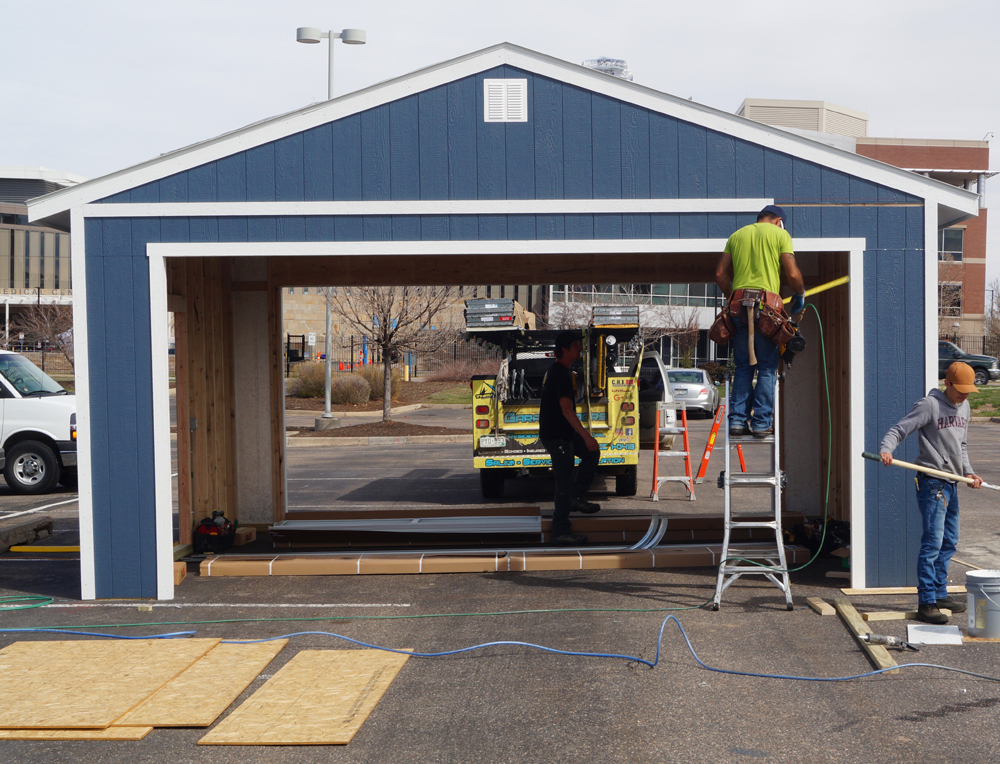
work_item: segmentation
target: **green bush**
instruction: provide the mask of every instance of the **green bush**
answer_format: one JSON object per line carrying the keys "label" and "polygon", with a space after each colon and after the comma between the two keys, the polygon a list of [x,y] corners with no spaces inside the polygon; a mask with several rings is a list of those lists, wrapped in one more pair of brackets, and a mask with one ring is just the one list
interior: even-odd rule
{"label": "green bush", "polygon": [[346,374],[338,373],[333,375],[331,382],[331,402],[335,404],[346,404],[359,405],[367,402],[370,397],[370,387],[367,381],[360,374]]}
{"label": "green bush", "polygon": [[706,371],[710,377],[716,384],[720,384],[723,380],[726,368],[725,365],[710,361],[709,361],[702,364],[699,368]]}
{"label": "green bush", "polygon": [[296,365],[293,369],[292,376],[287,383],[288,394],[294,397],[303,398],[325,397],[325,362],[304,362]]}
{"label": "green bush", "polygon": [[[370,399],[374,401],[379,401],[383,400],[384,394],[384,368],[380,363],[375,365],[363,366],[358,373],[368,383],[370,390]],[[402,381],[402,375],[400,371],[393,368],[391,382],[391,399],[395,400],[398,396]]]}

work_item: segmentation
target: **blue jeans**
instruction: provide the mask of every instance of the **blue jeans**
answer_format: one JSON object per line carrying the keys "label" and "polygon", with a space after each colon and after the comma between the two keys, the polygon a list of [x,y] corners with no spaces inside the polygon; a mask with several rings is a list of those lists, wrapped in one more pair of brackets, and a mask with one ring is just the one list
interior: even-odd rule
{"label": "blue jeans", "polygon": [[[752,431],[766,430],[772,427],[774,406],[774,389],[777,369],[780,358],[780,348],[756,330],[754,334],[754,346],[757,362],[756,366],[750,366],[746,312],[734,317],[737,333],[732,341],[735,370],[730,396],[729,425],[736,427],[746,426],[748,422]],[[758,377],[756,387],[752,384],[755,371]],[[753,416],[750,422],[751,407]]]}
{"label": "blue jeans", "polygon": [[[550,454],[555,485],[554,508],[552,523],[552,537],[571,532],[569,515],[574,500],[583,500],[592,483],[600,458],[600,451],[590,451],[579,434],[574,433],[573,440],[546,440],[541,443]],[[578,468],[574,466],[577,455],[581,460]]]}
{"label": "blue jeans", "polygon": [[922,518],[923,529],[917,566],[918,594],[918,604],[932,604],[947,597],[947,578],[949,563],[956,549],[959,532],[959,502],[956,483],[925,475],[920,473],[917,478],[917,499]]}

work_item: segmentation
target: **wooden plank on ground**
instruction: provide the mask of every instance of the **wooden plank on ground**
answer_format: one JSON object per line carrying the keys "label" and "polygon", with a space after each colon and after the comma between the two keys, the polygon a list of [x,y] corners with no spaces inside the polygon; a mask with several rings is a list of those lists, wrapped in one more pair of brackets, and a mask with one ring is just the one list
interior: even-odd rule
{"label": "wooden plank on ground", "polygon": [[192,727],[209,727],[265,668],[287,643],[285,639],[255,644],[219,644],[174,679],[169,682],[139,706],[115,722],[115,726]]}
{"label": "wooden plank on ground", "polygon": [[200,658],[219,643],[218,639],[146,639],[142,640],[94,640],[17,642],[0,650],[0,676],[4,676],[4,688],[0,696],[0,729],[30,728],[41,729],[105,728],[137,706]]}
{"label": "wooden plank on ground", "polygon": [[142,739],[152,731],[153,727],[109,727],[104,729],[0,729],[0,740],[88,740],[111,741],[132,741]]}
{"label": "wooden plank on ground", "polygon": [[824,616],[831,615],[836,615],[836,609],[821,598],[811,597],[806,600],[807,605],[819,614]]}
{"label": "wooden plank on ground", "polygon": [[[845,598],[835,598],[832,603],[849,629],[874,666],[878,669],[886,669],[897,665],[883,645],[872,645],[862,639],[860,635],[872,633],[849,600]],[[887,673],[899,673],[897,669]]]}
{"label": "wooden plank on ground", "polygon": [[[917,587],[883,587],[879,588],[860,589],[848,588],[842,588],[841,592],[848,596],[881,595],[896,595],[917,594]],[[967,588],[963,585],[957,585],[953,586],[947,586],[947,593],[965,593]]]}
{"label": "wooden plank on ground", "polygon": [[375,650],[303,650],[283,667],[261,688],[199,741],[199,745],[305,745],[349,743],[407,660],[408,655]]}
{"label": "wooden plank on ground", "polygon": [[[867,622],[878,621],[903,620],[913,620],[917,619],[917,611],[881,611],[865,612],[861,614],[863,620]],[[942,608],[941,612],[949,617],[953,614],[951,610]]]}

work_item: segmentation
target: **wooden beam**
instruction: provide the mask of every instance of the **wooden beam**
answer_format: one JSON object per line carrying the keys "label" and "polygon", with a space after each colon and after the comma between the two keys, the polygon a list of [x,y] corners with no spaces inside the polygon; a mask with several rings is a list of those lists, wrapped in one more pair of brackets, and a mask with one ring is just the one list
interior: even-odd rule
{"label": "wooden beam", "polygon": [[187,327],[187,312],[174,314],[175,346],[175,379],[177,435],[178,487],[178,514],[179,542],[183,545],[191,545],[193,525],[191,497],[191,433],[189,428],[190,406],[190,389],[188,369],[189,365]]}
{"label": "wooden beam", "polygon": [[282,340],[282,303],[280,286],[274,284],[268,290],[268,334],[270,365],[270,385],[272,461],[272,488],[273,516],[275,523],[285,519],[285,464],[284,397],[284,370]]}
{"label": "wooden beam", "polygon": [[[602,254],[543,255],[528,254],[504,256],[472,255],[465,257],[430,255],[406,256],[270,257],[270,284],[278,286],[374,286],[495,284],[605,283],[609,281],[608,256]],[[615,253],[613,280],[617,283],[641,283],[714,282],[714,271],[719,256],[713,253],[687,254],[643,254]]]}
{"label": "wooden beam", "polygon": [[[881,595],[913,595],[917,594],[917,587],[883,587],[881,588],[860,589],[848,588],[842,588],[841,592],[848,596]],[[947,593],[965,593],[967,588],[963,585],[957,585],[953,586],[947,586]]]}
{"label": "wooden beam", "polygon": [[[860,635],[872,633],[849,600],[845,598],[834,598],[833,604],[842,619],[872,663],[878,669],[886,669],[897,665],[883,645],[872,645],[862,639]],[[898,674],[898,669],[886,673]]]}
{"label": "wooden beam", "polygon": [[[872,612],[865,612],[861,614],[863,620],[867,622],[878,621],[903,620],[913,620],[917,619],[918,611],[876,611]],[[941,612],[950,618],[952,611],[948,609],[942,608]]]}
{"label": "wooden beam", "polygon": [[807,605],[817,613],[824,616],[836,614],[836,609],[820,598],[815,597],[811,597],[806,600]]}
{"label": "wooden beam", "polygon": [[267,291],[268,287],[268,281],[259,281],[245,282],[233,281],[230,287],[232,291],[251,291],[260,292]]}
{"label": "wooden beam", "polygon": [[206,320],[204,259],[192,258],[187,262],[187,286],[188,310],[186,315],[188,344],[190,405],[189,415],[196,423],[190,439],[192,464],[191,503],[194,523],[211,514],[212,505],[209,490],[209,450],[207,405],[208,391],[208,378],[206,366]]}
{"label": "wooden beam", "polygon": [[224,384],[225,448],[225,473],[227,504],[226,516],[238,520],[237,481],[236,470],[235,405],[235,387],[234,378],[235,372],[233,338],[232,281],[232,260],[225,257],[222,266],[222,278],[220,296],[222,304],[220,314],[222,322],[223,337],[221,358],[223,369]]}

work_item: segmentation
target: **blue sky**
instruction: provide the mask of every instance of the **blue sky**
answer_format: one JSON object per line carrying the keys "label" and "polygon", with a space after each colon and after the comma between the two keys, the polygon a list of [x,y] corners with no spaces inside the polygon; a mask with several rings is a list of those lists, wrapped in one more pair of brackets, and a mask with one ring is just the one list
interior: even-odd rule
{"label": "blue sky", "polygon": [[[726,111],[734,112],[745,97],[824,100],[869,113],[871,136],[979,140],[1000,128],[1000,50],[979,41],[1000,23],[1000,3],[966,0],[944,3],[921,0],[843,0],[837,3],[717,0],[701,3],[667,0],[595,1],[510,0],[490,4],[456,0],[370,0],[352,5],[309,0],[130,0],[33,0],[5,5],[0,26],[0,71],[4,71],[0,164],[44,166],[93,178],[219,134],[326,98],[326,45],[297,45],[294,30],[300,26],[367,29],[368,45],[336,47],[336,94],[341,94],[506,40],[572,62],[603,55],[628,59],[636,82]],[[988,280],[1000,277],[1000,209],[991,217]],[[1000,181],[988,184],[987,204],[1000,188]],[[991,164],[1000,170],[1000,143]]]}

